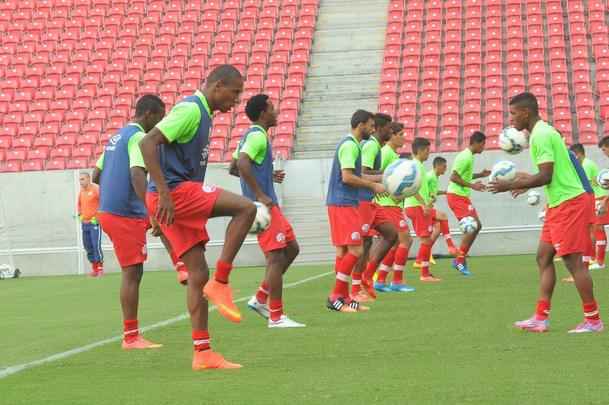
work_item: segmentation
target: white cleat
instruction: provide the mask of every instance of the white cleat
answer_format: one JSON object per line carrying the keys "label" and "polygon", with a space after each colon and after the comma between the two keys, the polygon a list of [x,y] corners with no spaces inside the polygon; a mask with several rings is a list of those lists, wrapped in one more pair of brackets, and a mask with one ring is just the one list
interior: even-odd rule
{"label": "white cleat", "polygon": [[269,319],[270,315],[269,309],[267,304],[265,304],[259,303],[255,296],[253,296],[248,302],[247,304],[249,308],[257,313],[261,316],[266,319]]}
{"label": "white cleat", "polygon": [[306,327],[306,325],[292,320],[285,315],[282,315],[280,319],[277,321],[273,321],[269,319],[268,323],[268,327],[271,328],[295,328]]}
{"label": "white cleat", "polygon": [[600,270],[605,268],[605,266],[603,263],[602,265],[596,262],[595,262],[591,264],[590,263],[589,270]]}

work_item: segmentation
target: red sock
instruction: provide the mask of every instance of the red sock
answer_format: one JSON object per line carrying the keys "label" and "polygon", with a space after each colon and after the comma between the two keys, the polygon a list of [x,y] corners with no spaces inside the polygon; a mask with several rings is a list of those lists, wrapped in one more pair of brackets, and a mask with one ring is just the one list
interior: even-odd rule
{"label": "red sock", "polygon": [[335,259],[335,264],[334,269],[335,273],[337,272],[340,265],[340,263],[342,259],[342,257],[337,256]]}
{"label": "red sock", "polygon": [[337,296],[345,298],[349,296],[349,285],[350,275],[352,271],[358,260],[358,257],[348,252],[342,259],[337,273],[336,274],[335,286],[332,293],[333,296]]}
{"label": "red sock", "polygon": [[192,337],[194,349],[196,351],[204,351],[210,349],[210,338],[209,334],[207,330],[200,330],[192,329]]}
{"label": "red sock", "polygon": [[457,263],[462,264],[466,263],[465,262],[466,256],[470,248],[470,246],[466,246],[462,243],[459,249],[459,252],[456,259]]}
{"label": "red sock", "polygon": [[136,319],[132,320],[124,320],[123,325],[124,323],[124,329],[123,338],[125,342],[130,343],[134,341],[139,335],[139,330],[138,321],[139,320]]}
{"label": "red sock", "polygon": [[596,247],[596,252],[595,256],[596,258],[596,262],[600,265],[604,265],[606,250],[607,240],[607,236],[603,225],[601,228],[595,231]]}
{"label": "red sock", "polygon": [[540,320],[544,320],[548,319],[550,312],[551,305],[549,301],[541,300],[541,299],[537,301],[537,304],[535,314],[535,319]]}
{"label": "red sock", "polygon": [[263,281],[260,285],[258,290],[256,294],[256,298],[259,304],[266,304],[267,302],[269,291],[269,287],[267,282]]}
{"label": "red sock", "polygon": [[429,259],[431,252],[432,246],[427,244],[421,243],[417,256],[416,260],[421,264],[421,277],[427,277],[431,275],[429,271]]}
{"label": "red sock", "polygon": [[443,220],[441,221],[440,222],[440,231],[444,238],[449,249],[456,249],[456,246],[455,246],[451,236],[449,227],[448,220]]}
{"label": "red sock", "polygon": [[586,320],[594,322],[598,321],[600,319],[598,307],[596,301],[593,301],[589,303],[584,303],[583,306],[584,315]]}
{"label": "red sock", "polygon": [[379,266],[379,263],[373,260],[370,260],[367,264],[363,276],[366,280],[370,280],[372,279],[374,274]]}
{"label": "red sock", "polygon": [[388,267],[390,267],[393,265],[395,258],[395,257],[397,250],[396,248],[391,248],[383,259],[382,262],[382,264]]}
{"label": "red sock", "polygon": [[362,273],[356,272],[354,268],[351,274],[352,281],[351,292],[354,296],[360,292],[361,288],[361,281]]}
{"label": "red sock", "polygon": [[392,284],[403,284],[403,273],[405,265],[407,261],[408,251],[406,247],[402,245],[399,245],[396,251],[394,264],[393,269],[394,270],[393,275]]}
{"label": "red sock", "polygon": [[227,284],[228,283],[229,275],[232,269],[232,264],[226,263],[222,261],[218,260],[216,264],[215,279],[217,281],[221,283]]}
{"label": "red sock", "polygon": [[273,321],[278,321],[281,317],[283,315],[282,300],[283,299],[270,299],[269,304],[270,319]]}

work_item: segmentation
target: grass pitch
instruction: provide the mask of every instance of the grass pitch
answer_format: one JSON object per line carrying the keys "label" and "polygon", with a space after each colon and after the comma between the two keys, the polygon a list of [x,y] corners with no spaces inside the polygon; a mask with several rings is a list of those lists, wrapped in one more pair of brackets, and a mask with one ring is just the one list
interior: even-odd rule
{"label": "grass pitch", "polygon": [[[418,290],[410,294],[388,293],[380,296],[369,313],[339,314],[326,310],[323,303],[334,279],[328,275],[285,290],[285,309],[295,320],[307,323],[307,329],[269,330],[263,320],[240,303],[245,319],[240,325],[229,324],[214,311],[210,316],[213,347],[231,360],[245,364],[242,370],[191,372],[190,322],[185,320],[147,332],[145,336],[166,346],[157,351],[123,352],[118,341],[89,351],[28,369],[0,380],[0,405],[34,404],[143,405],[172,404],[401,404],[609,404],[609,387],[606,383],[609,331],[598,335],[567,335],[566,331],[582,319],[581,306],[573,285],[558,284],[555,294],[550,332],[544,335],[528,334],[512,329],[512,323],[533,313],[537,287],[537,270],[532,256],[471,258],[472,278],[462,278],[442,259],[432,271],[444,281],[435,285],[421,284],[411,269],[407,278]],[[121,334],[121,322],[118,299],[119,276],[113,274],[97,280],[80,277],[29,278],[0,282],[1,321],[0,370]],[[185,292],[176,282],[173,272],[152,272],[145,274],[141,293],[140,324],[144,327],[185,313]],[[252,295],[256,288],[263,269],[236,269],[232,277],[236,298]],[[608,270],[593,273],[596,294],[604,317],[609,321]],[[330,266],[299,266],[289,271],[286,282],[294,282],[331,271]],[[559,265],[559,276],[565,275],[565,270]]]}

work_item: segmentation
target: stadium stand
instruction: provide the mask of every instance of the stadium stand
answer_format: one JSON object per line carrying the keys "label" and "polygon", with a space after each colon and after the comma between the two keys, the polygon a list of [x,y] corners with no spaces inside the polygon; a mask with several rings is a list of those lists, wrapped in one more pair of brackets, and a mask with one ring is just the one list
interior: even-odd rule
{"label": "stadium stand", "polygon": [[542,0],[429,0],[398,1],[390,0],[379,100],[379,110],[396,116],[405,123],[409,137],[420,136],[430,139],[436,151],[458,151],[473,130],[483,129],[489,137],[488,148],[497,148],[497,135],[508,122],[507,102],[509,97],[525,90],[532,91],[540,101],[542,114],[562,132],[569,143],[596,144],[602,131],[603,122],[609,118],[609,40],[607,18],[607,2],[600,0],[580,1]]}
{"label": "stadium stand", "polygon": [[146,93],[158,93],[169,107],[199,87],[207,72],[220,64],[231,63],[247,74],[243,102],[233,113],[220,114],[215,117],[209,156],[211,162],[226,161],[249,124],[244,113],[244,102],[252,95],[265,90],[280,109],[279,126],[275,131],[273,143],[276,152],[285,158],[290,157],[318,11],[318,0],[217,0],[203,1],[151,0],[9,0],[0,4],[0,171],[71,169],[92,167],[106,140],[132,116],[135,98]]}

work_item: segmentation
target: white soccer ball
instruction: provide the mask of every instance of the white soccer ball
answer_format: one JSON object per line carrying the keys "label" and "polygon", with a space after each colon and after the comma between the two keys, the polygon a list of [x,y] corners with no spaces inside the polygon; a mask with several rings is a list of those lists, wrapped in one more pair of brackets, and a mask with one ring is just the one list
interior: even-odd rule
{"label": "white soccer ball", "polygon": [[518,154],[523,150],[528,147],[528,143],[527,138],[524,132],[518,130],[513,127],[508,127],[503,129],[499,136],[499,145],[502,150],[510,154]]}
{"label": "white soccer ball", "polygon": [[601,169],[598,174],[596,180],[598,184],[598,185],[604,189],[609,189],[609,187],[605,186],[606,183],[609,182],[609,169]]}
{"label": "white soccer ball", "polygon": [[400,159],[389,165],[385,170],[383,176],[383,183],[388,193],[395,197],[411,197],[417,193],[421,184],[421,172],[413,160]]}
{"label": "white soccer ball", "polygon": [[538,219],[542,222],[546,221],[545,220],[546,212],[545,210],[541,210],[538,214]]}
{"label": "white soccer ball", "polygon": [[535,206],[539,204],[541,200],[541,195],[538,191],[534,190],[530,190],[527,195],[527,203],[531,206]]}
{"label": "white soccer ball", "polygon": [[254,221],[249,231],[249,233],[253,234],[257,234],[262,232],[267,229],[270,224],[271,220],[271,215],[269,210],[267,206],[257,201],[254,202],[257,209],[256,216]]}
{"label": "white soccer ball", "polygon": [[468,216],[463,218],[459,221],[459,227],[462,233],[467,234],[477,231],[478,227],[478,223],[474,217]]}
{"label": "white soccer ball", "polygon": [[510,181],[514,179],[516,175],[516,167],[514,163],[510,161],[500,161],[495,164],[492,168],[491,173],[489,179],[491,182],[497,180],[506,181]]}

